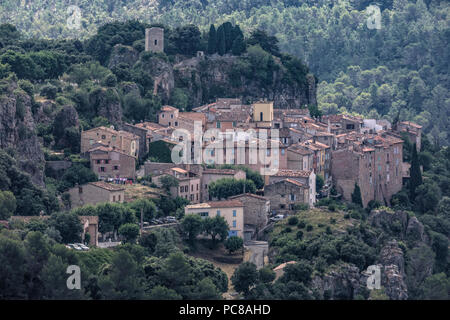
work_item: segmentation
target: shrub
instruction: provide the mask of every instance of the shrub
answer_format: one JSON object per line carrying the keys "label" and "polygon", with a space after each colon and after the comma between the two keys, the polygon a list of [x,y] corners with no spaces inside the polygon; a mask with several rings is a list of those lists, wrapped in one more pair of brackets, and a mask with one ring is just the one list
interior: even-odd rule
{"label": "shrub", "polygon": [[297,217],[295,216],[293,216],[288,219],[288,224],[292,226],[297,225],[299,221]]}
{"label": "shrub", "polygon": [[304,221],[299,221],[297,225],[298,228],[301,229],[305,228],[306,224]]}
{"label": "shrub", "polygon": [[233,237],[229,237],[225,242],[225,247],[229,252],[230,254],[242,248],[243,246],[243,239],[239,237],[235,236],[231,236]]}
{"label": "shrub", "polygon": [[297,231],[296,235],[296,239],[301,240],[302,240],[303,236],[303,232],[300,230],[298,231]]}
{"label": "shrub", "polygon": [[313,226],[309,224],[306,226],[306,231],[310,232],[311,231],[313,230]]}

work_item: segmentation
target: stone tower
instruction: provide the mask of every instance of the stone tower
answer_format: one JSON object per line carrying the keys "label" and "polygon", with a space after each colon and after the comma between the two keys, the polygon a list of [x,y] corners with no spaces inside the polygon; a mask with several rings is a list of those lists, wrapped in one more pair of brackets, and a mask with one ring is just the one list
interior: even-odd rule
{"label": "stone tower", "polygon": [[151,28],[147,28],[145,31],[145,51],[158,52],[164,52],[164,29],[162,28],[157,27],[153,27]]}

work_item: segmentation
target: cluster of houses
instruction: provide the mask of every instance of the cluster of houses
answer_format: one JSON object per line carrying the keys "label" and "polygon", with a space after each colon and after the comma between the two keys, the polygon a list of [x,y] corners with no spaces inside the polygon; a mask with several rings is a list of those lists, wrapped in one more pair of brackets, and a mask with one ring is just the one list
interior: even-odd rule
{"label": "cluster of houses", "polygon": [[[224,216],[230,226],[230,235],[237,235],[247,239],[255,236],[267,223],[269,214],[289,213],[302,203],[312,207],[318,195],[329,192],[332,186],[346,200],[350,200],[356,182],[360,187],[364,206],[373,200],[388,204],[393,194],[401,190],[404,179],[408,177],[408,166],[403,162],[402,147],[405,135],[420,148],[421,126],[410,122],[400,122],[392,125],[386,120],[365,119],[348,115],[328,115],[316,120],[310,117],[308,109],[274,109],[273,102],[263,101],[245,105],[240,99],[225,99],[184,112],[170,106],[163,106],[158,114],[158,123],[146,122],[135,124],[123,124],[120,131],[102,126],[81,133],[81,152],[90,159],[91,167],[101,180],[122,179],[134,180],[136,176],[136,161],[145,156],[156,141],[164,141],[170,149],[183,139],[173,133],[178,129],[183,129],[193,137],[196,126],[203,131],[214,129],[224,136],[245,130],[257,132],[269,129],[264,152],[259,152],[270,159],[259,158],[256,162],[250,159],[250,141],[240,144],[241,152],[236,152],[234,148],[230,152],[229,145],[223,143],[223,151],[216,149],[206,163],[162,163],[145,161],[145,175],[149,175],[157,186],[161,186],[161,178],[169,174],[178,181],[178,186],[170,188],[171,197],[183,197],[191,202],[185,209],[186,214],[196,213],[204,217]],[[240,164],[257,171],[267,167],[270,160],[276,164],[277,169],[274,174],[264,176],[265,187],[256,194],[243,194],[221,201],[211,198],[207,187],[213,182],[223,178],[246,179],[246,172],[238,169],[225,169],[205,164]],[[123,202],[123,187],[101,181],[72,189],[71,196],[79,205],[101,201]],[[316,191],[316,178],[318,174],[324,179],[324,188]],[[204,141],[200,148],[204,152],[210,141]],[[277,137],[271,136],[270,129],[277,129]],[[194,141],[190,151],[194,153]],[[237,145],[235,136],[232,141]]]}

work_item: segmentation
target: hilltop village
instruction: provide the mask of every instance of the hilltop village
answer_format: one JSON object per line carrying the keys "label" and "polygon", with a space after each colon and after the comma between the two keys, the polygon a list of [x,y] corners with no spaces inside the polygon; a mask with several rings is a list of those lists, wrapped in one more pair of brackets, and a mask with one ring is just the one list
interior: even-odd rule
{"label": "hilltop village", "polygon": [[[393,125],[385,120],[364,119],[347,115],[322,116],[319,120],[311,118],[308,109],[275,109],[272,102],[257,102],[246,106],[238,99],[222,98],[211,104],[195,108],[190,112],[181,112],[172,106],[163,106],[158,115],[158,123],[146,122],[135,124],[124,124],[121,131],[106,127],[99,127],[81,132],[81,153],[89,159],[92,169],[102,181],[74,188],[69,191],[72,206],[105,202],[121,202],[125,200],[124,185],[134,183],[137,178],[136,163],[155,146],[168,152],[179,142],[179,138],[171,135],[177,129],[185,129],[193,135],[194,122],[200,121],[203,130],[216,129],[225,134],[231,130],[266,129],[279,129],[277,152],[278,171],[273,175],[263,176],[264,186],[253,194],[247,192],[224,199],[219,199],[210,195],[207,189],[211,183],[226,178],[237,180],[246,179],[246,173],[242,167],[258,172],[263,166],[270,166],[260,159],[255,165],[248,162],[249,144],[242,146],[247,157],[237,166],[237,152],[227,156],[225,148],[220,160],[216,154],[208,164],[181,164],[147,161],[143,164],[143,176],[151,177],[151,181],[159,188],[163,187],[164,177],[173,177],[176,183],[168,189],[172,198],[182,197],[190,202],[185,208],[185,214],[195,213],[213,218],[220,211],[230,226],[230,234],[248,239],[255,239],[259,230],[265,227],[271,216],[288,215],[300,205],[314,206],[317,198],[332,196],[351,201],[356,185],[360,189],[363,206],[367,206],[373,200],[389,206],[392,196],[401,190],[402,186],[409,177],[409,164],[403,162],[403,140],[405,136],[420,149],[421,137],[421,126],[410,122],[399,122]],[[271,156],[271,144],[267,143],[266,155]],[[209,146],[205,142],[202,152]]]}

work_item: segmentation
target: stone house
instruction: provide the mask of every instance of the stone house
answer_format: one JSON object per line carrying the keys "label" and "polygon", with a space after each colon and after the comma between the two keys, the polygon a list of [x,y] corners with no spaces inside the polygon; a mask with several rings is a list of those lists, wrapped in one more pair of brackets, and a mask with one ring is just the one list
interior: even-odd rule
{"label": "stone house", "polygon": [[297,143],[290,146],[287,150],[288,161],[288,165],[287,169],[309,171],[313,170],[313,165],[314,155],[313,151]]}
{"label": "stone house", "polygon": [[401,190],[403,177],[403,166],[402,162],[403,140],[385,132],[381,132],[377,134],[363,134],[351,133],[339,138],[341,140],[339,149],[332,152],[332,165],[331,172],[333,180],[338,192],[342,194],[345,200],[351,201],[351,194],[353,193],[355,183],[358,183],[361,190],[363,205],[366,206],[372,200],[376,200],[384,204],[390,204],[391,196]]}
{"label": "stone house", "polygon": [[152,182],[154,182],[158,187],[162,187],[161,178],[164,176],[169,175],[175,177],[178,181],[178,187],[170,187],[170,193],[173,198],[178,197],[184,198],[188,200],[192,203],[200,203],[200,194],[201,182],[200,177],[193,173],[187,170],[183,169],[179,167],[174,167],[165,171],[163,174],[152,177]]}
{"label": "stone house", "polygon": [[114,150],[119,151],[134,157],[139,157],[140,145],[139,147],[140,138],[132,133],[124,131],[119,131],[109,128],[101,126],[99,127],[84,131],[81,134],[81,153],[86,154],[91,148],[92,150],[94,144],[99,143],[106,146],[110,147]]}
{"label": "stone house", "polygon": [[309,187],[295,180],[287,178],[268,185],[264,189],[264,196],[270,200],[270,209],[272,213],[287,213],[290,211],[295,210],[296,205],[301,204],[305,204],[309,205]]}
{"label": "stone house", "polygon": [[419,125],[415,123],[407,121],[403,121],[405,122],[400,122],[393,126],[393,131],[399,134],[405,133],[406,135],[409,139],[411,143],[415,143],[416,145],[417,151],[419,152],[421,148],[421,144],[422,126]]}
{"label": "stone house", "polygon": [[208,217],[213,218],[216,216],[222,216],[226,220],[228,224],[230,229],[229,236],[237,236],[243,238],[244,236],[244,206],[242,202],[237,200],[225,200],[223,201],[213,201],[195,204],[187,205],[185,208],[185,215],[192,214],[197,214],[204,218]]}
{"label": "stone house", "polygon": [[125,196],[125,190],[123,186],[110,183],[107,183],[103,181],[98,181],[96,182],[92,182],[79,186],[74,187],[68,190],[68,194],[70,195],[70,205],[71,209],[87,205],[95,205],[101,203],[123,203]]}
{"label": "stone house", "polygon": [[250,240],[255,238],[260,230],[261,230],[266,226],[268,222],[268,218],[270,211],[270,201],[265,197],[249,193],[237,195],[228,198],[228,200],[237,200],[241,201],[244,207],[244,240]]}
{"label": "stone house", "polygon": [[274,175],[268,176],[266,180],[266,185],[264,189],[266,191],[267,186],[274,183],[287,179],[299,182],[301,184],[308,187],[308,202],[307,202],[310,207],[313,207],[316,201],[316,176],[313,170],[306,170],[308,171],[301,170],[297,170],[281,169]]}
{"label": "stone house", "polygon": [[109,147],[100,146],[89,150],[89,154],[91,169],[98,175],[100,179],[115,178],[135,179],[136,175],[136,158],[128,154]]}

